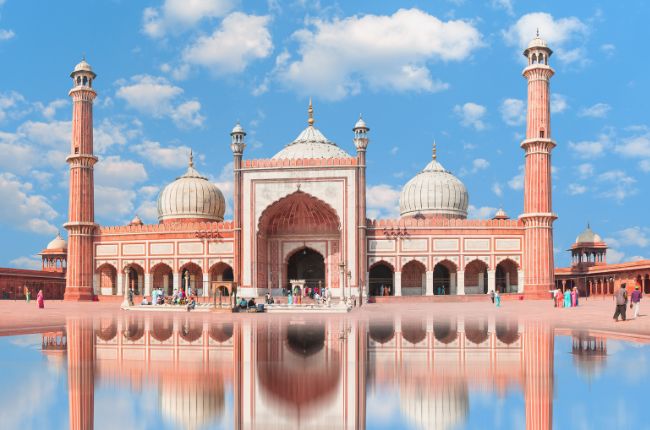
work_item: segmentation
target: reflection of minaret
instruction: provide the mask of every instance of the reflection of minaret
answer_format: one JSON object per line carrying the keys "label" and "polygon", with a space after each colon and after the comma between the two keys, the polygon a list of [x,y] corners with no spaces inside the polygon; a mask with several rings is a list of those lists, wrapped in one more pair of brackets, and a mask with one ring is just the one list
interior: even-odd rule
{"label": "reflection of minaret", "polygon": [[68,373],[69,412],[70,430],[88,430],[93,428],[94,422],[94,371],[95,357],[94,334],[91,321],[76,319],[68,319],[67,324]]}
{"label": "reflection of minaret", "polygon": [[554,366],[553,358],[554,348],[554,340],[552,328],[547,324],[540,322],[528,322],[525,327],[523,346],[524,391],[526,416],[526,430],[533,430],[552,429],[553,390]]}
{"label": "reflection of minaret", "polygon": [[243,357],[242,350],[242,342],[241,323],[235,323],[233,331],[233,402],[234,406],[233,427],[236,430],[240,430],[242,427],[242,364]]}

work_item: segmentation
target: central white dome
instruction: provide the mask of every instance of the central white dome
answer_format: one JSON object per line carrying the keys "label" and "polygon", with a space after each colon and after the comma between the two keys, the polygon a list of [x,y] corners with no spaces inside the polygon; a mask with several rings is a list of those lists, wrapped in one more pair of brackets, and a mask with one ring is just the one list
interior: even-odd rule
{"label": "central white dome", "polygon": [[308,125],[293,142],[288,145],[272,157],[272,159],[299,159],[306,158],[317,159],[340,158],[349,158],[350,155],[334,143],[330,141],[314,126],[313,111],[311,100],[310,101],[308,112],[309,114]]}
{"label": "central white dome", "polygon": [[433,160],[419,173],[404,186],[400,198],[400,216],[429,215],[442,216],[452,218],[466,218],[469,199],[468,193],[463,183],[448,171],[437,161],[434,148]]}
{"label": "central white dome", "polygon": [[225,199],[218,187],[203,176],[193,167],[192,155],[190,157],[190,162],[186,173],[165,187],[158,197],[158,216],[160,222],[176,220],[190,221],[194,220],[203,221],[222,221],[225,210]]}

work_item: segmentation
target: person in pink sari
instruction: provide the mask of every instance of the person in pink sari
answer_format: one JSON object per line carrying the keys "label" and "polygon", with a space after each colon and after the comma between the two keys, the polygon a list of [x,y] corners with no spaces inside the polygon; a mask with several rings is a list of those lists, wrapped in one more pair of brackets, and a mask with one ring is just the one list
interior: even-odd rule
{"label": "person in pink sari", "polygon": [[44,308],[44,298],[43,291],[41,290],[39,290],[37,295],[37,299],[38,307],[40,308]]}
{"label": "person in pink sari", "polygon": [[576,307],[577,305],[577,297],[578,293],[576,287],[574,287],[571,291],[571,305],[572,307]]}

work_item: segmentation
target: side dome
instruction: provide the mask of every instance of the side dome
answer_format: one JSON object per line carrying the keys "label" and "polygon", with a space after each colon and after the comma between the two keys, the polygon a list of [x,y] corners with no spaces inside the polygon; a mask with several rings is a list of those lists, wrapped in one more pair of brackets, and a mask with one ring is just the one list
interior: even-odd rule
{"label": "side dome", "polygon": [[602,238],[591,229],[589,223],[584,231],[582,231],[577,237],[575,242],[576,244],[583,243],[593,243],[602,242]]}
{"label": "side dome", "polygon": [[437,160],[434,145],[433,159],[427,166],[404,186],[400,198],[400,213],[401,217],[420,215],[440,216],[450,218],[467,218],[467,213],[469,198],[465,185],[457,178],[443,167]]}
{"label": "side dome", "polygon": [[62,237],[59,232],[54,240],[50,241],[46,248],[48,250],[63,250],[67,249],[67,243]]}
{"label": "side dome", "polygon": [[192,154],[190,160],[187,172],[165,187],[159,195],[157,204],[159,220],[161,223],[175,221],[222,221],[225,210],[225,199],[218,187],[203,176],[194,168]]}
{"label": "side dome", "polygon": [[347,152],[337,146],[334,142],[330,141],[314,126],[313,109],[312,104],[310,99],[309,110],[308,127],[304,129],[296,139],[272,157],[272,159],[299,159],[306,158],[317,159],[340,158],[347,158],[351,157]]}

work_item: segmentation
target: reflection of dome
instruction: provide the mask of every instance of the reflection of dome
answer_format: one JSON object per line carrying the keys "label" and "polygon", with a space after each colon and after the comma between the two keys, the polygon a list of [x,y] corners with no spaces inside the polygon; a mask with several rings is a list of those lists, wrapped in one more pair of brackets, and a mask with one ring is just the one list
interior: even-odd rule
{"label": "reflection of dome", "polygon": [[202,428],[215,421],[224,414],[224,391],[221,380],[210,378],[205,381],[189,381],[180,376],[173,380],[169,381],[163,379],[160,384],[159,398],[163,419],[174,428],[180,428],[190,430]]}
{"label": "reflection of dome", "polygon": [[581,243],[591,243],[602,242],[602,238],[597,234],[591,230],[589,223],[584,231],[582,231],[577,237],[575,242],[576,244]]}
{"label": "reflection of dome", "polygon": [[455,428],[463,424],[468,414],[469,408],[469,402],[467,386],[458,382],[447,381],[443,384],[430,385],[426,383],[418,383],[414,381],[405,387],[403,385],[400,391],[400,408],[403,414],[415,427],[423,429],[442,429]]}
{"label": "reflection of dome", "polygon": [[56,238],[51,241],[47,246],[46,250],[66,250],[67,248],[67,242],[62,238],[60,234],[57,234]]}
{"label": "reflection of dome", "polygon": [[173,220],[179,220],[222,221],[225,210],[225,199],[218,187],[194,169],[192,155],[186,173],[165,187],[158,197],[158,217],[161,222]]}
{"label": "reflection of dome", "polygon": [[583,334],[578,334],[572,338],[572,351],[574,364],[579,374],[588,381],[595,379],[601,374],[606,366],[607,354],[607,348],[606,339],[594,337]]}
{"label": "reflection of dome", "polygon": [[442,216],[453,218],[466,218],[469,198],[466,188],[462,182],[443,167],[436,159],[435,149],[433,159],[427,166],[404,186],[400,198],[400,216],[418,215],[417,214]]}
{"label": "reflection of dome", "polygon": [[333,142],[329,141],[318,129],[313,126],[314,121],[313,116],[313,110],[310,100],[308,127],[304,129],[296,139],[272,157],[274,159],[301,159],[306,158],[315,159],[338,158],[348,158],[351,156]]}

